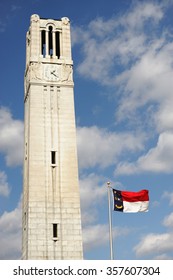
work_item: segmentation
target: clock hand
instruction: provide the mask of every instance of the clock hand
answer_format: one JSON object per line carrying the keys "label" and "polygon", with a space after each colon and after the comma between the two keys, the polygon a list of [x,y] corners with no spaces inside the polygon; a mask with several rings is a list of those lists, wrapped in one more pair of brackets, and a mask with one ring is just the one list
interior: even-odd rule
{"label": "clock hand", "polygon": [[49,72],[55,76],[58,76],[55,74],[56,70],[52,70],[54,71]]}
{"label": "clock hand", "polygon": [[52,74],[56,77],[58,76],[53,72],[50,73]]}

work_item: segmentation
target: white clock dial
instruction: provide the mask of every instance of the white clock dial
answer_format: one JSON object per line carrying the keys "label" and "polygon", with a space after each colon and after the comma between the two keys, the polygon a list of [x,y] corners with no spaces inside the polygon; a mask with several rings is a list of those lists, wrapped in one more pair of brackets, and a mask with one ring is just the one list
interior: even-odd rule
{"label": "white clock dial", "polygon": [[59,69],[58,65],[46,65],[45,68],[44,75],[46,80],[53,81],[58,81],[60,78],[59,73]]}

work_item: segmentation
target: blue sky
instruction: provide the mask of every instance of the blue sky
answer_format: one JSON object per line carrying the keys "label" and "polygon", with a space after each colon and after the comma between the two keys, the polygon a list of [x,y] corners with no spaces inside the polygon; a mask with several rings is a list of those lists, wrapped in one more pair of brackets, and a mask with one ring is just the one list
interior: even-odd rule
{"label": "blue sky", "polygon": [[23,111],[25,56],[25,36],[28,29],[31,15],[38,14],[44,18],[52,18],[56,19],[66,16],[70,18],[72,37],[72,49],[74,65],[75,99],[81,200],[84,252],[85,259],[109,259],[109,237],[107,195],[106,181],[110,181],[112,186],[122,190],[137,191],[144,188],[150,191],[150,208],[148,213],[126,214],[114,212],[113,217],[114,254],[116,259],[173,259],[173,108],[173,1],[132,1],[128,0],[90,1],[68,0],[64,1],[56,0],[32,0],[28,1],[20,0],[0,1],[0,59],[1,63],[0,90],[0,249],[0,259],[20,259],[21,251],[21,205],[22,183]]}

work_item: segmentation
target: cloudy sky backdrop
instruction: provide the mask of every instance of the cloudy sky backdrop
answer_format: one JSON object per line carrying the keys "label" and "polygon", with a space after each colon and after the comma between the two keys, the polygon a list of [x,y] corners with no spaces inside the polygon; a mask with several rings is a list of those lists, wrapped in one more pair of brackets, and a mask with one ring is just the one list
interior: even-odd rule
{"label": "cloudy sky backdrop", "polygon": [[23,108],[25,57],[25,35],[28,29],[31,15],[38,14],[44,18],[52,18],[56,19],[66,16],[71,19],[72,49],[74,63],[75,103],[77,131],[83,233],[85,259],[109,259],[109,235],[106,181],[110,181],[112,186],[122,190],[137,191],[144,188],[150,190],[150,209],[148,213],[127,214],[113,212],[113,221],[114,253],[116,259],[173,259],[173,4],[173,0],[157,1],[151,0],[147,1],[115,0],[101,1],[59,0],[32,0],[28,1],[20,0],[0,0],[0,59],[1,63],[0,88],[0,249],[0,259],[20,259],[21,251],[21,212],[23,140]]}

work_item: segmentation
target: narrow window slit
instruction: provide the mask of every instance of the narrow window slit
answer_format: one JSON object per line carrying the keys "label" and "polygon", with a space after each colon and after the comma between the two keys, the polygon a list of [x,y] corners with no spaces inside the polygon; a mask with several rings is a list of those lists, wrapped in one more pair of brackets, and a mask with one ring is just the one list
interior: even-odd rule
{"label": "narrow window slit", "polygon": [[53,40],[52,35],[53,37],[52,29],[53,29],[51,25],[49,28],[49,54],[52,58],[53,54]]}
{"label": "narrow window slit", "polygon": [[51,151],[51,164],[54,165],[56,164],[56,152],[55,151]]}
{"label": "narrow window slit", "polygon": [[60,32],[57,31],[56,34],[56,55],[58,58],[59,60],[60,56]]}
{"label": "narrow window slit", "polygon": [[46,55],[46,43],[45,30],[42,30],[41,33],[41,48],[43,57],[47,56]]}
{"label": "narrow window slit", "polygon": [[58,225],[54,223],[53,226],[53,238],[57,239],[58,237]]}
{"label": "narrow window slit", "polygon": [[24,230],[26,230],[27,219],[26,216],[26,212],[24,212]]}

